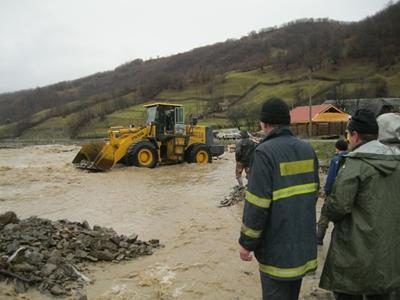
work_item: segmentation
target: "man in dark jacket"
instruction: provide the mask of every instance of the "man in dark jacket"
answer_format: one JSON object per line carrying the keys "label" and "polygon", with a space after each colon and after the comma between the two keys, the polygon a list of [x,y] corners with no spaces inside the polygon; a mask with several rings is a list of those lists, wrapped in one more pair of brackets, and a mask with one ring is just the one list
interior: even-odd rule
{"label": "man in dark jacket", "polygon": [[[347,154],[348,144],[345,140],[338,140],[335,145],[336,152],[335,156],[331,159],[325,184],[324,189],[325,195],[326,197],[331,193],[333,184],[335,180],[337,174],[340,161],[344,158],[342,157]],[[329,223],[329,219],[321,213],[318,223],[317,238],[317,242],[319,245],[323,245],[323,240]],[[325,201],[324,204],[325,206]]]}
{"label": "man in dark jacket", "polygon": [[290,121],[289,108],[283,100],[276,98],[271,98],[263,104],[260,116],[260,125],[267,136],[257,147],[253,157],[244,207],[243,220],[239,242],[240,246],[239,252],[242,260],[247,261],[252,259],[251,252],[253,251],[259,263],[261,278],[263,299],[274,300],[293,300],[298,299],[302,278],[306,273],[317,269],[317,252],[315,222],[315,205],[319,187],[318,170],[318,163],[315,153],[309,144],[294,137],[289,127]]}
{"label": "man in dark jacket", "polygon": [[364,296],[368,299],[378,299],[383,300],[390,299],[389,293],[400,288],[400,228],[399,224],[400,208],[400,155],[397,150],[377,141],[378,127],[374,114],[367,110],[358,110],[351,119],[348,126],[349,147],[352,151],[348,155],[337,176],[332,192],[327,198],[324,214],[335,224],[326,260],[320,282],[320,287],[334,292],[338,300],[349,299],[362,300]]}
{"label": "man in dark jacket", "polygon": [[254,142],[249,139],[249,134],[245,131],[241,131],[241,140],[237,143],[235,153],[236,167],[235,172],[239,187],[243,187],[242,174],[244,170],[247,178],[248,178],[249,168],[253,153],[256,146]]}

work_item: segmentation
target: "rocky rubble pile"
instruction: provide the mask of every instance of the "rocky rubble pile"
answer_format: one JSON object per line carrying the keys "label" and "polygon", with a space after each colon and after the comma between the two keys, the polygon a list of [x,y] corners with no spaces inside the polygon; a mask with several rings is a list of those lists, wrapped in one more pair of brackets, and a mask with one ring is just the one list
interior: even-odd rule
{"label": "rocky rubble pile", "polygon": [[14,281],[17,292],[23,292],[30,286],[36,287],[43,292],[48,292],[57,296],[66,296],[80,290],[87,283],[91,283],[92,280],[82,273],[87,270],[87,263],[101,261],[117,261],[128,260],[143,255],[151,255],[154,249],[160,246],[158,239],[146,242],[138,240],[138,236],[134,234],[130,236],[118,235],[113,229],[97,226],[91,228],[87,222],[71,222],[67,220],[52,221],[35,217],[19,220],[14,212],[8,212],[0,216],[0,279],[10,279]]}
{"label": "rocky rubble pile", "polygon": [[245,198],[245,194],[246,190],[244,187],[234,186],[232,191],[229,195],[224,198],[224,200],[220,201],[219,207],[223,207],[235,205],[237,203],[244,200]]}

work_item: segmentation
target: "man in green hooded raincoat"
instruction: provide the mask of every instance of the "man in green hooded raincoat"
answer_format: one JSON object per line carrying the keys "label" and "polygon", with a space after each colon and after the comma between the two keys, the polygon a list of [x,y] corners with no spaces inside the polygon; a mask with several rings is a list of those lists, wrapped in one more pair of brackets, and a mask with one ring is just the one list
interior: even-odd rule
{"label": "man in green hooded raincoat", "polygon": [[324,213],[335,225],[320,282],[320,287],[334,292],[337,300],[352,299],[378,299],[383,300],[390,299],[390,292],[400,289],[400,151],[394,147],[387,146],[377,141],[378,127],[374,114],[367,110],[358,110],[349,122],[348,129],[349,146],[351,150],[340,169],[334,185],[332,193],[328,197]]}

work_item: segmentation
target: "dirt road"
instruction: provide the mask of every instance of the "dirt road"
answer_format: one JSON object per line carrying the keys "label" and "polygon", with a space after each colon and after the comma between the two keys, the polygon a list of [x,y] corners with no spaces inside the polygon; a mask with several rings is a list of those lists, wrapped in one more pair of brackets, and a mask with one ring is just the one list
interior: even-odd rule
{"label": "dirt road", "polygon": [[[225,208],[217,208],[218,204],[231,190],[235,184],[234,173],[234,157],[230,153],[208,165],[183,164],[146,169],[130,167],[117,167],[106,173],[91,173],[75,169],[70,162],[80,148],[76,146],[48,145],[27,147],[16,149],[0,149],[0,212],[14,210],[21,219],[34,215],[54,220],[65,218],[72,221],[88,221],[90,225],[113,227],[119,233],[129,235],[136,232],[141,240],[158,239],[166,246],[149,256],[124,263],[105,263],[93,265],[88,275],[96,282],[85,289],[88,299],[260,299],[259,275],[256,262],[246,263],[239,260],[237,241],[241,222],[242,204]],[[325,250],[320,248],[320,262],[317,274],[306,277],[303,282],[301,299],[331,299],[329,295],[316,288]],[[0,285],[0,299],[50,299],[32,289],[26,294],[15,295],[12,286]]]}

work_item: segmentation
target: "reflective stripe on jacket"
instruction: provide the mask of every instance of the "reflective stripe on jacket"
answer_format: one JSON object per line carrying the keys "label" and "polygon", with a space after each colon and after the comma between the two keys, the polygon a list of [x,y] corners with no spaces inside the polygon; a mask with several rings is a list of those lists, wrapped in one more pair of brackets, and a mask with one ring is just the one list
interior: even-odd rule
{"label": "reflective stripe on jacket", "polygon": [[250,171],[249,181],[244,208],[243,221],[239,243],[248,250],[253,251],[260,265],[260,270],[275,279],[291,280],[303,277],[308,271],[315,270],[317,266],[316,223],[315,209],[317,194],[319,188],[318,169],[318,163],[315,153],[309,144],[294,137],[287,126],[274,129],[256,148]]}

